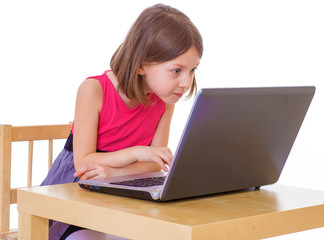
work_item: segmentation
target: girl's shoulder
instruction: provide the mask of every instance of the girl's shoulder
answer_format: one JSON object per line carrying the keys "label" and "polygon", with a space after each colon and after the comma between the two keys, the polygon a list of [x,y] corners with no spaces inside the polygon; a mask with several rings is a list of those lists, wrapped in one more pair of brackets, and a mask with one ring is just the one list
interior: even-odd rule
{"label": "girl's shoulder", "polygon": [[98,109],[101,109],[101,104],[102,94],[103,96],[102,88],[100,84],[97,79],[89,78],[82,82],[78,89],[77,96],[77,102],[81,103],[81,105],[87,104],[87,105],[91,104],[94,107],[98,107]]}
{"label": "girl's shoulder", "polygon": [[89,91],[98,91],[93,93],[97,93],[100,92],[101,94],[106,91],[107,87],[110,91],[111,89],[109,88],[116,87],[113,85],[115,85],[114,83],[109,76],[108,76],[111,71],[107,70],[109,71],[105,71],[103,74],[90,77],[87,78],[80,86],[85,85],[85,88],[89,88]]}
{"label": "girl's shoulder", "polygon": [[82,82],[79,87],[78,92],[80,92],[84,94],[89,94],[93,93],[97,94],[101,92],[102,92],[101,85],[97,79],[93,78],[88,78]]}
{"label": "girl's shoulder", "polygon": [[105,85],[107,82],[111,82],[110,81],[108,77],[108,73],[111,71],[107,70],[109,71],[105,71],[103,74],[89,77],[85,80],[95,80],[99,82],[101,86]]}

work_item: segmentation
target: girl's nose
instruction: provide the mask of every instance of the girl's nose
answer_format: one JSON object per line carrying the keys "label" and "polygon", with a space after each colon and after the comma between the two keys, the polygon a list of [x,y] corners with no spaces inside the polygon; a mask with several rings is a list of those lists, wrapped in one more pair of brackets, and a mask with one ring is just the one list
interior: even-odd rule
{"label": "girl's nose", "polygon": [[179,86],[179,87],[189,89],[192,84],[193,78],[193,76],[189,75],[190,76],[186,76],[180,81]]}

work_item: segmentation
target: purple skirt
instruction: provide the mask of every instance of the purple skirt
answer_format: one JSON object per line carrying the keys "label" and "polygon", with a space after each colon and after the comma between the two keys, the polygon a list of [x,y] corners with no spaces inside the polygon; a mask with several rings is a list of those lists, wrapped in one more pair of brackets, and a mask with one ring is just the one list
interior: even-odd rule
{"label": "purple skirt", "polygon": [[[73,156],[73,152],[63,149],[61,153],[57,157],[54,162],[47,176],[42,183],[41,186],[59,184],[76,182],[80,179],[73,176],[75,172]],[[71,225],[60,222],[54,221],[50,221],[49,228],[49,240],[59,240],[64,233],[69,227]]]}

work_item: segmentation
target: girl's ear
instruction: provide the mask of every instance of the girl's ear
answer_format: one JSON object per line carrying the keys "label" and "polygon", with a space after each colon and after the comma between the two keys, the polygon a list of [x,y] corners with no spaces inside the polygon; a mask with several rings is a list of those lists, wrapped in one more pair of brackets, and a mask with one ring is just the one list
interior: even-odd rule
{"label": "girl's ear", "polygon": [[146,73],[146,66],[148,65],[144,65],[144,64],[140,66],[138,72],[139,75],[145,75]]}

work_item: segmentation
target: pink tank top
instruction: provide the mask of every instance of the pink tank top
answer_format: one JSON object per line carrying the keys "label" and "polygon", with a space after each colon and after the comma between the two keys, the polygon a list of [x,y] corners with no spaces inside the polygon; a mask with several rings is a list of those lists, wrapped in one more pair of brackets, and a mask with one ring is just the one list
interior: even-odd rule
{"label": "pink tank top", "polygon": [[150,94],[148,98],[153,105],[145,106],[140,104],[134,108],[129,108],[122,100],[108,76],[107,77],[107,71],[103,74],[98,76],[90,77],[92,79],[97,79],[101,85],[103,93],[102,106],[99,116],[97,146],[98,150],[109,152],[119,150],[133,146],[146,146],[150,145],[156,130],[156,128],[165,110],[165,103],[158,97],[154,94]]}

